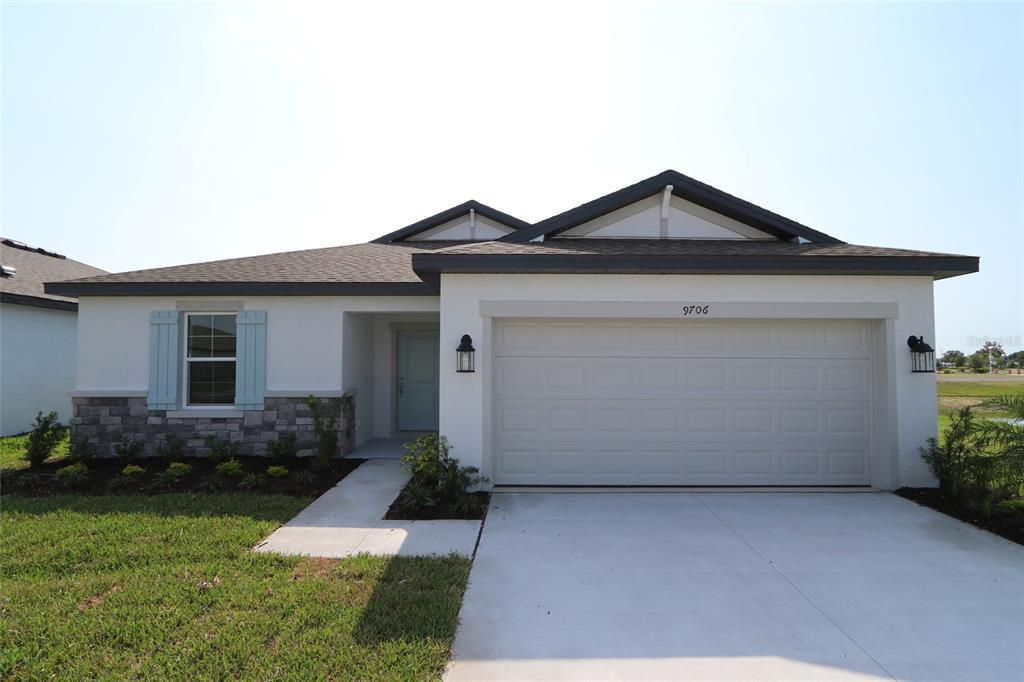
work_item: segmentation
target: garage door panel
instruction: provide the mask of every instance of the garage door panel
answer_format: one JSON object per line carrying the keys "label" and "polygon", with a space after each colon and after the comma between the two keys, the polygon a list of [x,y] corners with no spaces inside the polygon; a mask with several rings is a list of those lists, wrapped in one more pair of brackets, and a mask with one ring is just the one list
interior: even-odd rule
{"label": "garage door panel", "polygon": [[858,321],[742,322],[530,321],[516,320],[496,324],[494,366],[494,416],[495,482],[502,484],[598,485],[782,485],[865,484],[869,481],[870,403],[868,325]]}
{"label": "garage door panel", "polygon": [[868,434],[868,405],[866,401],[816,404],[794,401],[766,405],[756,401],[739,401],[675,400],[670,404],[656,400],[634,401],[593,400],[572,404],[562,400],[540,399],[531,401],[504,401],[496,405],[495,429],[498,440],[543,440],[554,438],[597,441],[618,436],[642,442],[660,442],[668,438],[695,441],[710,441],[722,437],[740,442],[753,441],[769,436],[797,440],[829,436],[832,442],[866,442]]}
{"label": "garage door panel", "polygon": [[502,483],[508,485],[819,485],[824,475],[832,485],[862,485],[866,473],[864,449],[835,450],[810,448],[784,444],[770,448],[755,444],[747,446],[693,444],[685,446],[670,444],[642,447],[624,443],[617,447],[601,444],[572,445],[538,444],[534,447],[511,448],[499,453],[497,475]]}
{"label": "garage door panel", "polygon": [[495,362],[495,395],[497,399],[529,398],[539,396],[568,399],[587,399],[597,396],[612,395],[622,399],[672,399],[684,395],[695,395],[706,398],[777,398],[782,393],[786,399],[814,400],[825,399],[868,399],[868,360],[789,360],[761,359],[740,361],[696,358],[625,358],[496,357]]}
{"label": "garage door panel", "polygon": [[865,323],[852,321],[814,321],[785,323],[693,320],[686,323],[635,321],[617,322],[591,321],[503,321],[495,337],[496,355],[575,357],[589,355],[635,357],[733,357],[868,358],[870,340]]}

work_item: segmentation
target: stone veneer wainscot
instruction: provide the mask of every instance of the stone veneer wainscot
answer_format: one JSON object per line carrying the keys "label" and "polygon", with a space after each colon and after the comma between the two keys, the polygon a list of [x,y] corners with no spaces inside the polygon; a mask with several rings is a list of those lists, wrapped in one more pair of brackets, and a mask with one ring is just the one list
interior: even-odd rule
{"label": "stone veneer wainscot", "polygon": [[[266,397],[263,410],[246,411],[239,417],[169,417],[167,410],[148,410],[146,397],[74,397],[71,424],[72,443],[87,438],[98,456],[114,455],[113,446],[124,437],[145,443],[145,455],[155,454],[157,447],[170,433],[183,440],[187,451],[203,457],[210,452],[205,440],[210,436],[239,443],[239,455],[267,455],[268,443],[292,432],[296,437],[300,456],[315,454],[316,442],[310,408],[304,397]],[[346,396],[341,398],[321,398],[321,403],[328,404],[334,399],[339,405],[338,422],[338,455],[348,454],[354,448],[354,397]]]}

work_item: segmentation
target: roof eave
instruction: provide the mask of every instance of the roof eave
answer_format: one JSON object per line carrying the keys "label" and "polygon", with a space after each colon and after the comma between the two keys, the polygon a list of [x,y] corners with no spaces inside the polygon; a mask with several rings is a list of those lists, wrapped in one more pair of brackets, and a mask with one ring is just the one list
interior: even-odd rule
{"label": "roof eave", "polygon": [[78,307],[78,303],[74,301],[67,301],[44,297],[34,296],[4,292],[0,292],[0,303],[5,303],[65,311],[77,311]]}
{"label": "roof eave", "polygon": [[803,238],[811,242],[837,244],[846,243],[841,240],[767,211],[675,171],[669,170],[539,222],[527,229],[521,230],[502,237],[499,241],[527,242],[540,237],[552,237],[588,221],[624,207],[653,195],[668,185],[673,185],[672,194],[686,200],[749,225],[781,239]]}
{"label": "roof eave", "polygon": [[229,295],[236,296],[252,295],[281,296],[405,296],[437,295],[425,282],[108,282],[69,282],[45,283],[46,293],[67,296],[155,296],[164,295],[187,296]]}
{"label": "roof eave", "polygon": [[926,276],[941,279],[978,272],[978,257],[962,256],[777,256],[680,256],[565,254],[485,254],[413,254],[412,269],[425,281],[433,281],[442,273],[476,273],[513,274],[536,273],[591,274],[730,274],[753,275],[846,275],[869,276],[879,275]]}
{"label": "roof eave", "polygon": [[470,200],[405,227],[372,240],[370,243],[387,244],[403,240],[439,226],[466,214],[472,209],[479,215],[513,228],[513,233],[530,227],[529,223],[474,200]]}

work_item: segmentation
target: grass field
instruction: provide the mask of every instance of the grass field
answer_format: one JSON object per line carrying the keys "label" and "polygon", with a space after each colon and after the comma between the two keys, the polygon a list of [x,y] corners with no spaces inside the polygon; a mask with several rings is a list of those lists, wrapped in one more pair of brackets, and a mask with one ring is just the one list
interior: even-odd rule
{"label": "grass field", "polygon": [[[0,469],[18,469],[29,466],[27,462],[22,458],[27,445],[28,434],[4,437],[0,438]],[[54,452],[51,459],[63,457],[67,455],[70,443],[69,435],[65,436]]]}
{"label": "grass field", "polygon": [[2,498],[3,541],[0,548],[0,679],[276,679],[413,680],[438,678],[448,658],[470,562],[463,558],[377,558],[362,556],[339,561],[305,559],[250,553],[250,547],[308,503],[300,498],[242,494],[94,497]]}
{"label": "grass field", "polygon": [[999,413],[981,406],[986,398],[1004,395],[1024,394],[1024,381],[944,381],[940,374],[937,386],[938,404],[938,429],[940,436],[948,426],[953,413],[964,407],[970,407],[980,416],[1004,416]]}

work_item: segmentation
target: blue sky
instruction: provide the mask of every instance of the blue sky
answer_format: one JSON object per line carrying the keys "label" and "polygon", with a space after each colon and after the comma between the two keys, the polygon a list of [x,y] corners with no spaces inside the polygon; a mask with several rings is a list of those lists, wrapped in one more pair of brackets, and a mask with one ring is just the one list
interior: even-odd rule
{"label": "blue sky", "polygon": [[867,4],[707,5],[672,3],[281,3],[263,4],[4,4],[2,10],[2,233],[113,271],[365,241],[472,197],[532,222],[670,167],[850,242],[981,255],[982,273],[936,284],[937,348],[972,350],[991,337],[1015,351],[1024,345],[1024,15],[1021,4]]}

